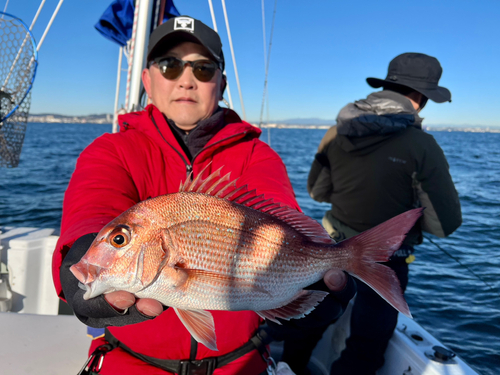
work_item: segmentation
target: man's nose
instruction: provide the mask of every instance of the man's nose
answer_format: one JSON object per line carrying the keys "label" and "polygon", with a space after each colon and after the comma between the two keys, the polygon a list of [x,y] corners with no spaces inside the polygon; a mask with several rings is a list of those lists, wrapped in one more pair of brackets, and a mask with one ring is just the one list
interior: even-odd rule
{"label": "man's nose", "polygon": [[193,73],[192,67],[186,64],[182,73],[178,80],[178,82],[179,86],[185,89],[190,89],[194,88],[196,84],[196,80]]}

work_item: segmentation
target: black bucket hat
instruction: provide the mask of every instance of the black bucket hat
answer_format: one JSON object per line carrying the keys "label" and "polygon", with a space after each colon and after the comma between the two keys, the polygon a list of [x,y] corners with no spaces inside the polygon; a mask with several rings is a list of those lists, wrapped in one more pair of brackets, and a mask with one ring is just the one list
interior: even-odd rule
{"label": "black bucket hat", "polygon": [[386,79],[368,78],[366,80],[369,85],[374,88],[397,86],[404,86],[412,89],[420,93],[426,97],[437,103],[442,103],[447,101],[451,102],[451,92],[447,89],[437,85],[442,74],[442,68],[439,62],[436,58],[420,53],[405,53],[396,57],[390,62]]}
{"label": "black bucket hat", "polygon": [[171,19],[157,27],[150,36],[149,41],[147,59],[148,62],[166,52],[173,45],[182,41],[191,41],[203,45],[210,52],[214,59],[219,65],[221,71],[224,71],[225,64],[221,41],[218,33],[200,21],[188,16],[180,16]]}

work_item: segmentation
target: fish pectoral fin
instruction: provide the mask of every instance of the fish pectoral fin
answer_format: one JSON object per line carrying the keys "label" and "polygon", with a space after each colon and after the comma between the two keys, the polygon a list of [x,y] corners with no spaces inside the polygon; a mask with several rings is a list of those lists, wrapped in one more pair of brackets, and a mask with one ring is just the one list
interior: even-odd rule
{"label": "fish pectoral fin", "polygon": [[162,231],[161,236],[162,240],[161,245],[163,253],[159,267],[158,272],[160,272],[163,267],[167,266],[173,267],[177,263],[181,262],[182,260],[179,254],[180,250],[179,249],[179,244],[176,237],[171,235],[169,228],[167,228]]}
{"label": "fish pectoral fin", "polygon": [[212,314],[208,311],[202,310],[185,310],[174,307],[174,310],[179,318],[186,328],[195,339],[196,341],[201,343],[211,350],[217,351],[215,328]]}
{"label": "fish pectoral fin", "polygon": [[257,314],[263,318],[281,324],[276,318],[280,318],[286,320],[301,318],[310,313],[329,293],[324,291],[302,290],[294,296],[289,302],[282,306],[271,310],[256,311]]}

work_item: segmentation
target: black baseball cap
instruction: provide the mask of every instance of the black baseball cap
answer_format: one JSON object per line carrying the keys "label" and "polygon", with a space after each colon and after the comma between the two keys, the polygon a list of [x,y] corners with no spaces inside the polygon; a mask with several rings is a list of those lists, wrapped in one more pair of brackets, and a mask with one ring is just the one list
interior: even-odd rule
{"label": "black baseball cap", "polygon": [[148,48],[147,61],[149,62],[168,51],[171,46],[183,41],[191,41],[202,45],[210,52],[215,62],[219,63],[219,67],[223,73],[225,64],[224,57],[222,50],[222,44],[219,35],[212,29],[200,21],[188,16],[178,16],[170,19],[156,28],[150,36]]}
{"label": "black baseball cap", "polygon": [[437,103],[442,103],[447,101],[451,102],[451,92],[446,88],[438,86],[442,73],[442,68],[439,62],[436,58],[420,53],[404,53],[396,57],[390,62],[386,79],[370,78],[365,79],[370,86],[375,88],[397,86],[405,86],[418,92]]}

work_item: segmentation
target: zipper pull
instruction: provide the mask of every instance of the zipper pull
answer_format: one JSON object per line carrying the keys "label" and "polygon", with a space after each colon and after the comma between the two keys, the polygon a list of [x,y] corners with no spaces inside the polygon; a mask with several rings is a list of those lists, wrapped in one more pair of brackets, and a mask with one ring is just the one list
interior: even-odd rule
{"label": "zipper pull", "polygon": [[192,171],[193,170],[192,165],[188,164],[186,164],[186,166],[187,178],[191,178],[189,179],[193,180]]}

